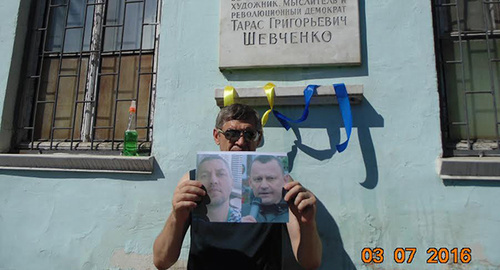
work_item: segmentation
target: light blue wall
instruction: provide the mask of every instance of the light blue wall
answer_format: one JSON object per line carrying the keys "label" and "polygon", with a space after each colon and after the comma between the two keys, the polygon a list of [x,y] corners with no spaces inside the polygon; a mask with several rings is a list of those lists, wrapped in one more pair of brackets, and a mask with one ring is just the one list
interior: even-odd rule
{"label": "light blue wall", "polygon": [[0,15],[2,19],[2,23],[0,25],[0,47],[2,51],[0,55],[0,90],[3,98],[5,92],[7,87],[7,83],[12,54],[14,45],[14,41],[16,28],[19,5],[19,1],[2,1],[0,4]]}
{"label": "light blue wall", "polygon": [[9,91],[9,89],[17,89],[19,81],[23,53],[25,32],[27,28],[26,24],[28,13],[26,12],[19,13],[18,11],[27,8],[28,0],[21,3],[17,1],[3,1],[0,5],[0,18],[2,18],[0,25],[0,104],[1,111],[0,126],[0,152],[7,151],[9,148],[12,129],[14,107],[15,103],[15,95],[16,91]]}
{"label": "light blue wall", "polygon": [[[499,233],[500,221],[498,186],[479,183],[468,185],[452,183],[445,185],[436,172],[436,162],[441,153],[438,98],[430,1],[360,1],[363,63],[362,67],[326,68],[299,68],[220,72],[218,68],[218,33],[219,1],[182,0],[174,1],[164,0],[159,55],[158,90],[156,104],[153,153],[158,163],[152,176],[98,174],[0,171],[0,269],[146,269],[151,266],[152,244],[171,208],[171,196],[178,180],[184,172],[194,167],[196,152],[216,150],[211,134],[217,109],[214,99],[214,89],[230,84],[236,87],[259,87],[270,81],[279,86],[305,86],[311,83],[324,85],[339,82],[364,85],[364,103],[353,107],[354,127],[349,147],[341,155],[332,149],[346,137],[337,106],[316,106],[312,108],[307,122],[287,132],[273,118],[265,128],[265,143],[259,151],[289,152],[293,162],[292,176],[314,192],[320,200],[319,215],[321,234],[325,242],[324,269],[341,269],[352,263],[359,269],[403,269],[392,260],[395,247],[418,247],[414,262],[404,269],[448,269],[447,266],[426,265],[428,247],[471,247],[473,255],[472,263],[462,269],[496,269],[500,267]],[[19,0],[0,1],[0,97],[9,91],[6,82],[10,71]],[[364,247],[383,247],[386,260],[381,265],[364,266],[359,255]],[[302,107],[279,108],[284,114],[299,117]],[[186,241],[181,259],[186,259],[188,246]]]}

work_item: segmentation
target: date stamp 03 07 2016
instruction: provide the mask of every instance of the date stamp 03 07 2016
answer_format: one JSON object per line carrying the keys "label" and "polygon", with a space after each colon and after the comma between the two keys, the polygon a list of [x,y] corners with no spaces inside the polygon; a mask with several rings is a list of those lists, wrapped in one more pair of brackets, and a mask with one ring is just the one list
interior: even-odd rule
{"label": "date stamp 03 07 2016", "polygon": [[[457,263],[466,264],[470,262],[472,258],[472,249],[467,247],[461,248],[454,248],[450,249],[446,248],[439,248],[430,247],[426,252],[429,256],[427,259],[426,263],[431,264],[438,264]],[[378,247],[372,248],[365,247],[361,252],[361,260],[365,263],[382,264],[387,256],[383,248]],[[410,265],[413,261],[414,257],[417,252],[417,248],[413,247],[399,247],[393,250],[393,258],[396,263],[400,264],[405,263]]]}

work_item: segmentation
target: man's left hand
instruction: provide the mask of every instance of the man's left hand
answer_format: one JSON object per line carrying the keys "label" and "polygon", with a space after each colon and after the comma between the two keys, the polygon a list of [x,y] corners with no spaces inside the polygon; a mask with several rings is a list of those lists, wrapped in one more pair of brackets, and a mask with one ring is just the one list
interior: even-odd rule
{"label": "man's left hand", "polygon": [[309,224],[315,222],[316,210],[316,204],[317,200],[313,193],[303,187],[300,183],[295,181],[288,175],[288,177],[291,182],[286,183],[284,187],[287,193],[283,199],[288,202],[289,207],[291,211],[296,217],[299,223],[304,223]]}

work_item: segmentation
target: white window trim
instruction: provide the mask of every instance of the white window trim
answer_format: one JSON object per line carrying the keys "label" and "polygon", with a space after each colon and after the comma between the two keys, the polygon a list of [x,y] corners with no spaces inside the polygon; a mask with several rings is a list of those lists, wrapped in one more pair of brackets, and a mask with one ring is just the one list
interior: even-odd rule
{"label": "white window trim", "polygon": [[54,154],[0,154],[0,170],[17,170],[48,171],[75,172],[113,173],[138,174],[152,174],[154,166],[154,156],[139,156],[135,157],[123,156],[112,156],[81,154],[56,153]]}
{"label": "white window trim", "polygon": [[482,180],[492,180],[496,181],[500,180],[500,157],[451,157],[447,158],[438,158],[438,168],[439,176],[444,180],[463,180],[467,181]]}

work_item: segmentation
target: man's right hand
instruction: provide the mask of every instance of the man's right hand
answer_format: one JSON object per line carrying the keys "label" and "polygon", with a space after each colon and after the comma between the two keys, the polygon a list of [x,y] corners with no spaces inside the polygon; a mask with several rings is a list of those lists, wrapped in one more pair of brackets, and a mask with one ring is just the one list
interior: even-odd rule
{"label": "man's right hand", "polygon": [[190,180],[189,173],[186,173],[179,182],[174,192],[172,202],[172,211],[167,220],[163,229],[156,239],[153,248],[153,259],[155,266],[159,269],[167,269],[173,265],[177,260],[180,254],[182,243],[186,232],[189,226],[189,213],[197,206],[197,202],[199,202],[206,193],[202,188],[202,184],[200,181]]}
{"label": "man's right hand", "polygon": [[199,181],[189,179],[189,174],[187,173],[182,177],[177,186],[174,192],[172,202],[172,213],[178,221],[185,222],[189,217],[190,212],[197,206],[197,202],[201,201],[202,197],[206,195],[206,191],[202,187],[202,183]]}

